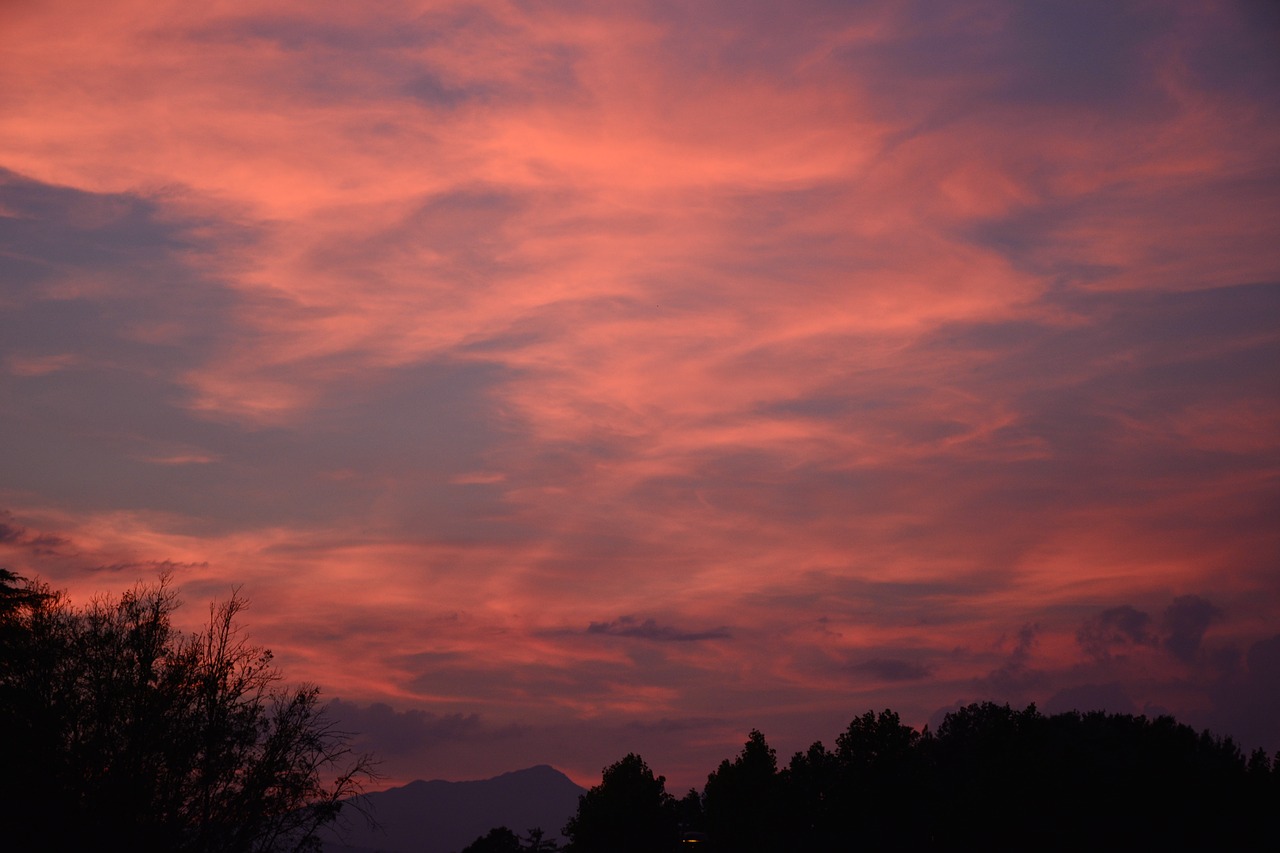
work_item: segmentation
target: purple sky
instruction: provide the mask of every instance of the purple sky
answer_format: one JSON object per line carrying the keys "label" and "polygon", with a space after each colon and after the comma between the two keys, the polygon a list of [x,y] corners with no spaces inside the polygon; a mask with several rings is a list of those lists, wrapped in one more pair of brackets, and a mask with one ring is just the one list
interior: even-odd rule
{"label": "purple sky", "polygon": [[636,750],[678,790],[698,784],[758,726],[783,756],[840,732],[857,713],[891,707],[917,727],[976,699],[1175,716],[1280,750],[1280,11],[1271,3],[648,2],[96,3],[54,1],[0,5],[0,566],[43,579],[80,601],[173,571],[195,628],[209,599],[242,587],[250,637],[272,649],[289,679],[319,682],[341,720],[382,756],[388,785],[420,777],[468,779],[547,762],[590,785],[604,765]]}

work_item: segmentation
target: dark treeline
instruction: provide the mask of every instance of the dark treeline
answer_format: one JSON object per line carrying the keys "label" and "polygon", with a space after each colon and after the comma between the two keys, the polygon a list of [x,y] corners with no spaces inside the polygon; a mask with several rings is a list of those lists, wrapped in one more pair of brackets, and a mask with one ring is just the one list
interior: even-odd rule
{"label": "dark treeline", "polygon": [[819,741],[781,768],[762,734],[753,731],[740,754],[710,775],[703,796],[703,827],[720,850],[747,852],[849,849],[855,844],[868,849],[972,849],[999,850],[1108,848],[1239,849],[1255,842],[1264,830],[1271,835],[1280,777],[1261,751],[1247,759],[1232,741],[1198,733],[1166,716],[1157,719],[1105,713],[1041,715],[1033,705],[1021,710],[984,702],[948,714],[936,733],[915,731],[890,711],[856,717],[829,750]]}
{"label": "dark treeline", "polygon": [[[581,797],[577,813],[564,828],[569,853],[655,853],[681,849],[739,853],[791,853],[845,850],[963,850],[1276,849],[1280,842],[1280,754],[1272,761],[1260,750],[1246,756],[1232,740],[1194,731],[1171,718],[1075,712],[1045,716],[1036,710],[982,702],[949,713],[936,732],[917,732],[891,711],[860,715],[837,737],[832,750],[819,741],[781,766],[763,734],[753,730],[739,754],[710,773],[705,788],[675,799],[639,756],[631,754],[605,769],[601,783]],[[477,840],[466,853],[512,853],[533,848],[509,831]]]}

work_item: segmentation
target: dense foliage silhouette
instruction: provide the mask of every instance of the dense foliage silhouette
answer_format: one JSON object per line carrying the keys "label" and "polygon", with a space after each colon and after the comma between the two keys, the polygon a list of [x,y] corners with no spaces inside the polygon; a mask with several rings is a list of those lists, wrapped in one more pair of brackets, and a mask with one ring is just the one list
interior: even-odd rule
{"label": "dense foliage silhouette", "polygon": [[[635,754],[605,770],[606,781],[582,798],[578,815],[565,830],[592,827],[591,842],[571,850],[621,849],[594,840],[616,838],[651,815],[645,842],[624,849],[652,853],[683,849],[724,853],[796,853],[839,850],[990,850],[1275,849],[1274,817],[1280,813],[1280,754],[1272,761],[1260,750],[1246,757],[1232,740],[1198,732],[1170,718],[1071,712],[1045,717],[1033,705],[1021,710],[988,702],[969,705],[947,715],[936,733],[915,731],[890,710],[855,717],[830,750],[819,741],[780,768],[763,734],[752,730],[740,753],[711,772],[699,804],[696,790],[679,803],[679,825],[672,825],[666,801],[636,781],[654,776]],[[697,842],[681,842],[681,832],[706,832]],[[619,773],[633,779],[630,785],[615,785]]]}
{"label": "dense foliage silhouette", "polygon": [[571,853],[645,853],[656,850],[667,850],[672,846],[677,832],[676,800],[665,791],[665,777],[655,775],[637,754],[629,754],[604,770],[601,783],[580,797],[577,813],[564,827],[563,833],[570,840],[565,849]]}
{"label": "dense foliage silhouette", "polygon": [[522,853],[525,849],[519,836],[506,826],[500,826],[492,829],[486,834],[463,849],[460,853]]}
{"label": "dense foliage silhouette", "polygon": [[490,830],[486,835],[478,838],[471,844],[464,848],[460,853],[557,853],[561,848],[552,840],[544,837],[545,833],[541,828],[530,829],[526,835],[520,836],[504,825]]}
{"label": "dense foliage silhouette", "polygon": [[779,835],[785,824],[782,813],[785,807],[775,753],[758,730],[752,730],[742,751],[733,761],[725,760],[708,778],[704,792],[704,810],[707,828],[725,848],[748,853],[777,849],[784,839]]}
{"label": "dense foliage silhouette", "polygon": [[261,851],[319,849],[315,834],[372,775],[369,758],[352,754],[345,737],[325,719],[317,687],[284,688],[268,651],[248,644],[235,621],[245,602],[238,596],[211,606],[208,626],[198,634],[182,634],[170,622],[178,601],[166,579],[76,608],[46,586],[0,569],[0,813],[7,847],[14,850]]}

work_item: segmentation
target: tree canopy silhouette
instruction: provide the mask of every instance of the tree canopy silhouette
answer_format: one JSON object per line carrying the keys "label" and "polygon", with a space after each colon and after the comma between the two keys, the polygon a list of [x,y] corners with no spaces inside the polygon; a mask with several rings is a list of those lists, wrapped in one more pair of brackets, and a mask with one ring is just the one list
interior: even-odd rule
{"label": "tree canopy silhouette", "polygon": [[[1280,812],[1280,755],[1273,761],[1259,749],[1246,758],[1233,740],[1197,732],[1171,718],[1071,712],[1046,717],[1032,705],[1020,710],[988,702],[968,705],[946,715],[936,734],[910,728],[891,710],[855,717],[830,750],[818,741],[779,770],[775,753],[761,732],[753,729],[739,754],[710,773],[701,801],[694,790],[680,803],[681,829],[707,830],[707,839],[679,848],[722,853],[797,853],[834,850],[1060,850],[1199,849],[1270,850],[1275,846],[1274,815]],[[664,792],[640,757],[633,754],[605,770],[605,781],[581,799],[578,815],[565,830],[578,832],[579,850],[667,851],[678,848]]]}
{"label": "tree canopy silhouette", "polygon": [[540,827],[531,828],[525,836],[520,836],[506,826],[497,826],[462,849],[461,853],[557,853],[561,849],[555,841],[544,837],[545,833]]}
{"label": "tree canopy silhouette", "polygon": [[677,817],[675,799],[665,791],[665,776],[655,776],[641,757],[633,753],[604,769],[601,783],[580,796],[577,813],[566,824],[562,833],[570,840],[565,849],[571,853],[647,853],[670,850],[676,836]]}
{"label": "tree canopy silhouette", "polygon": [[460,852],[462,853],[522,853],[525,849],[519,836],[506,826],[500,826],[492,829],[484,835],[478,838]]}
{"label": "tree canopy silhouette", "polygon": [[0,767],[0,819],[13,849],[72,850],[106,846],[135,851],[270,851],[319,849],[316,830],[335,819],[344,802],[374,776],[370,758],[352,753],[347,738],[326,719],[316,686],[285,687],[268,651],[248,643],[236,620],[246,601],[238,595],[211,605],[207,627],[192,635],[177,630],[170,619],[179,602],[167,578],[77,608],[44,585],[0,569]]}
{"label": "tree canopy silhouette", "polygon": [[707,828],[723,847],[744,853],[775,850],[782,840],[778,835],[786,825],[779,812],[785,807],[775,753],[758,730],[752,730],[741,752],[732,762],[726,758],[708,778],[705,789],[704,804]]}

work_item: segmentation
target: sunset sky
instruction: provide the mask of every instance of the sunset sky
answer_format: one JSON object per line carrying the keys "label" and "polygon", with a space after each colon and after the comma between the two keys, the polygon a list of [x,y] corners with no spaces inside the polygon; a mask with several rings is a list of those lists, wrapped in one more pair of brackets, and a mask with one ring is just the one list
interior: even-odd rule
{"label": "sunset sky", "polygon": [[0,564],[85,600],[172,572],[190,629],[236,587],[251,601],[243,624],[293,681],[318,682],[338,719],[383,759],[384,785],[420,778],[473,779],[546,762],[591,785],[603,766],[634,750],[678,792],[697,785],[757,727],[785,759],[869,709],[891,708],[919,727],[972,700],[1160,715],[1280,750],[1280,7],[1268,2],[550,2],[221,2],[6,0],[0,21]]}

